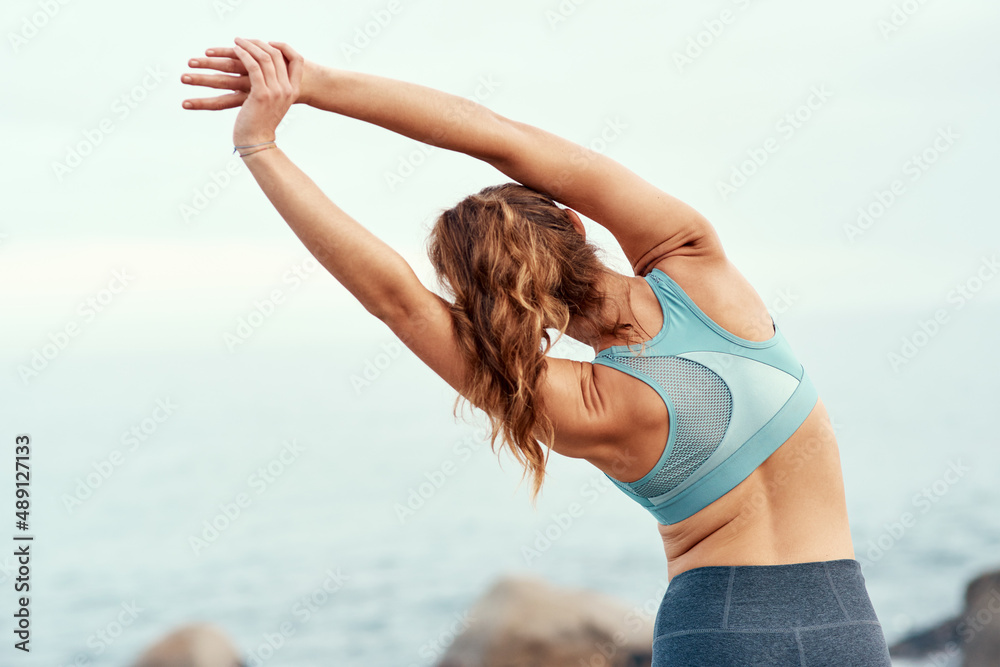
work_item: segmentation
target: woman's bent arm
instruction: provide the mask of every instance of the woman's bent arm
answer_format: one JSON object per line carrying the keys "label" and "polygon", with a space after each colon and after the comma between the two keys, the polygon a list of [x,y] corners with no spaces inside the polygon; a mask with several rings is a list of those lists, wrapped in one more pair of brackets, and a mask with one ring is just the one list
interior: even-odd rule
{"label": "woman's bent arm", "polygon": [[[362,303],[367,310],[387,324],[405,345],[458,392],[468,397],[468,366],[460,351],[448,303],[423,286],[404,258],[330,201],[312,180],[278,148],[248,155],[245,159],[247,166],[270,201],[317,260]],[[559,437],[555,450],[568,456],[586,457],[605,441],[611,422],[609,414],[581,389],[580,374],[588,364],[552,358],[539,389]]]}
{"label": "woman's bent arm", "polygon": [[722,255],[720,242],[709,222],[692,207],[662,191],[612,159],[540,129],[504,117],[475,102],[420,85],[382,77],[311,64],[309,83],[303,90],[302,103],[374,124],[425,143],[470,155],[491,164],[512,179],[548,195],[610,229],[639,276],[660,259],[672,255]]}
{"label": "woman's bent arm", "polygon": [[374,75],[310,64],[310,76],[303,88],[300,101],[316,108],[361,120],[428,144],[463,153],[490,163],[502,157],[509,139],[510,128],[503,118],[482,105],[462,97],[417,84]]}
{"label": "woman's bent arm", "polygon": [[[235,38],[236,48],[227,50],[238,59],[223,57],[211,67],[225,71],[235,70],[236,61],[246,75],[222,81],[207,77],[188,77],[188,84],[242,90],[238,93],[209,99],[184,101],[185,109],[221,109],[241,106],[232,134],[237,149],[267,146],[241,154],[249,170],[272,204],[315,258],[373,314],[387,324],[412,351],[462,395],[469,397],[470,368],[456,333],[451,304],[425,288],[402,257],[335,205],[273,142],[276,127],[300,94],[303,77],[303,58],[285,44]],[[549,362],[540,390],[542,402],[559,433],[560,451],[568,455],[586,457],[595,442],[607,442],[608,412],[581,390],[575,369],[583,364],[555,358]]]}
{"label": "woman's bent arm", "polygon": [[[506,118],[473,101],[416,84],[328,67],[302,59],[303,75],[296,101],[374,124],[425,143],[466,154],[484,160],[514,180],[546,194],[604,226],[615,236],[637,275],[643,275],[663,258],[680,256],[725,259],[718,237],[709,222],[691,206],[659,189],[610,158],[538,128]],[[249,88],[246,70],[231,47],[207,50],[208,59],[192,59],[191,66],[238,75],[185,74],[185,83],[235,91],[230,95],[185,101],[188,109],[225,109],[242,104]],[[281,45],[294,59],[302,58],[285,45]]]}
{"label": "woman's bent arm", "polygon": [[403,257],[332,202],[310,178],[296,166],[280,148],[254,153],[244,158],[245,164],[275,208],[306,247],[327,270],[358,299],[368,311],[383,321],[399,319],[402,311],[417,300],[426,290]]}

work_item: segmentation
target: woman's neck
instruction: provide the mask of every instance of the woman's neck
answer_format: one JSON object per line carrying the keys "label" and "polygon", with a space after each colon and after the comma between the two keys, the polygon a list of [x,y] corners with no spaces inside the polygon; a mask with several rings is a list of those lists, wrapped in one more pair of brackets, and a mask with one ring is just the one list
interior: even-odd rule
{"label": "woman's neck", "polygon": [[594,323],[601,322],[627,324],[637,329],[636,320],[631,303],[631,290],[643,278],[626,276],[610,270],[602,273],[595,287],[605,297],[600,312],[591,317],[573,316],[566,331],[566,335],[593,348],[595,353],[610,346],[624,342],[621,336],[609,331],[598,331]]}

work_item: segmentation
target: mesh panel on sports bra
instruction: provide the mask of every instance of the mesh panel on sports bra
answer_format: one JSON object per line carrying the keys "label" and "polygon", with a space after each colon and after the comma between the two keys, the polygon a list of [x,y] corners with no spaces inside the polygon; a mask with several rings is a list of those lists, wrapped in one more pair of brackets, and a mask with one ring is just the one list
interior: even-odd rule
{"label": "mesh panel on sports bra", "polygon": [[660,385],[672,401],[675,408],[670,427],[674,432],[674,448],[662,466],[651,479],[639,486],[616,482],[620,486],[646,498],[654,497],[671,491],[686,479],[709,458],[721,442],[729,425],[732,412],[732,397],[727,385],[715,372],[696,362],[679,357],[667,356],[615,356],[610,357],[615,361],[647,375]]}

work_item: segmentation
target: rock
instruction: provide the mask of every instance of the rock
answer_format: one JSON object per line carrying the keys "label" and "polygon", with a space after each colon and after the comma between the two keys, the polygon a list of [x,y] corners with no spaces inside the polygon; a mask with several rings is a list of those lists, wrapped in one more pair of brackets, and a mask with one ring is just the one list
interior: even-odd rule
{"label": "rock", "polygon": [[558,588],[536,578],[504,578],[497,582],[471,609],[469,626],[446,651],[437,667],[579,667],[583,665],[602,665],[608,667],[650,667],[652,654],[653,622],[643,613],[613,598],[592,591]]}
{"label": "rock", "polygon": [[966,609],[957,626],[958,633],[963,641],[964,660],[963,667],[994,667],[1000,663],[1000,570],[979,576],[971,583],[966,591]]}
{"label": "rock", "polygon": [[963,654],[961,667],[995,667],[1000,664],[1000,570],[978,576],[967,587],[965,609],[961,615],[947,620],[934,627],[907,637],[890,647],[890,656],[902,658],[919,658],[932,655],[936,657]]}
{"label": "rock", "polygon": [[957,650],[960,640],[957,630],[958,618],[950,618],[937,626],[909,636],[890,647],[890,656],[896,658],[916,659],[924,657],[934,653],[944,652],[949,645]]}
{"label": "rock", "polygon": [[243,664],[239,653],[227,635],[219,629],[211,625],[201,624],[192,624],[175,630],[151,646],[133,663],[133,667],[239,667]]}

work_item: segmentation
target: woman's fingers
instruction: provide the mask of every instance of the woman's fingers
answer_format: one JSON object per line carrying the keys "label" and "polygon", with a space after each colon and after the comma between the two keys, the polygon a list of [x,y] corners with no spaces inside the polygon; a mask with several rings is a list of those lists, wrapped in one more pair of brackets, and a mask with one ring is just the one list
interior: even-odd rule
{"label": "woman's fingers", "polygon": [[287,44],[253,39],[236,38],[234,47],[213,47],[205,50],[206,57],[192,58],[188,64],[193,68],[216,70],[227,74],[186,73],[181,76],[182,82],[188,85],[235,91],[231,94],[205,98],[191,98],[183,101],[183,108],[201,110],[217,110],[231,108],[242,105],[254,89],[259,90],[262,96],[267,96],[269,90],[278,93],[298,95],[305,60]]}
{"label": "woman's fingers", "polygon": [[237,45],[235,48],[235,53],[242,63],[247,69],[251,84],[251,90],[256,89],[263,93],[267,86],[266,81],[260,66],[252,54],[243,48]]}
{"label": "woman's fingers", "polygon": [[183,104],[184,108],[195,110],[221,110],[241,106],[248,96],[247,92],[237,92],[230,94],[208,98],[198,98],[185,100]]}
{"label": "woman's fingers", "polygon": [[287,69],[283,53],[271,45],[259,39],[250,39],[249,41],[258,47],[267,54],[274,68],[275,74],[275,80],[286,92],[290,87]]}
{"label": "woman's fingers", "polygon": [[294,88],[300,85],[304,66],[304,58],[300,54],[287,44],[282,42],[269,42],[269,44],[280,51],[288,62],[288,77]]}
{"label": "woman's fingers", "polygon": [[247,74],[246,69],[237,57],[231,48],[232,56],[214,57],[196,58],[190,59],[188,65],[193,68],[208,69],[213,69],[218,71],[239,74]]}
{"label": "woman's fingers", "polygon": [[[261,74],[264,84],[269,87],[273,87],[277,81],[277,75],[275,69],[275,65],[270,54],[249,40],[241,38],[236,38],[237,47],[239,47],[236,54],[241,55],[239,48],[249,55],[254,65]],[[241,60],[247,68],[252,78],[253,72],[251,65],[245,58],[241,57]]]}
{"label": "woman's fingers", "polygon": [[215,75],[187,73],[181,76],[181,81],[186,84],[218,89],[225,89],[237,91],[249,92],[250,88],[250,79],[246,76]]}
{"label": "woman's fingers", "polygon": [[229,58],[236,58],[234,51],[232,47],[211,47],[205,50],[206,56],[222,57]]}
{"label": "woman's fingers", "polygon": [[269,44],[281,51],[287,60],[291,62],[297,59],[300,61],[304,60],[300,54],[290,46],[283,42],[270,41]]}

